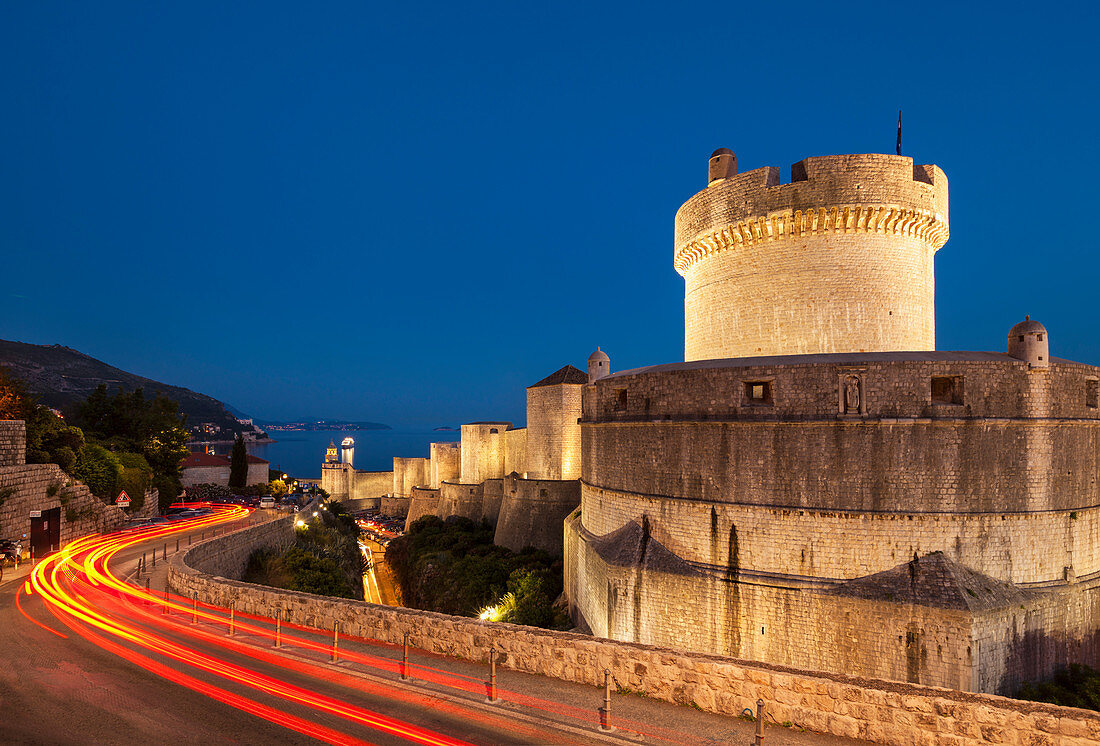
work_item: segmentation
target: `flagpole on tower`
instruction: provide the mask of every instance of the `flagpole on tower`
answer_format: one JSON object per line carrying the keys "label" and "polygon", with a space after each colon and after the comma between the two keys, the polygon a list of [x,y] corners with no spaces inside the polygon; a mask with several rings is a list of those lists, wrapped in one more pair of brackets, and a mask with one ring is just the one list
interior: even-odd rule
{"label": "flagpole on tower", "polygon": [[897,137],[896,152],[898,156],[902,155],[902,140],[901,115],[901,111],[899,108],[897,131]]}

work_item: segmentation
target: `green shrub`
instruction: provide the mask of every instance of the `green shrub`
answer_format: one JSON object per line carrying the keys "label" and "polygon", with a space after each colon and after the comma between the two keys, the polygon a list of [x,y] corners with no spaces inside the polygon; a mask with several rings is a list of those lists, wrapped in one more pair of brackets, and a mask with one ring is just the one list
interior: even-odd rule
{"label": "green shrub", "polygon": [[1058,705],[1085,709],[1100,710],[1100,672],[1082,664],[1072,664],[1067,667],[1059,670],[1049,680],[1041,682],[1025,682],[1016,694],[1016,698],[1021,699],[1046,702]]}
{"label": "green shrub", "polygon": [[123,468],[117,456],[98,444],[87,442],[78,455],[73,468],[73,476],[83,482],[95,496],[105,501],[113,501],[118,493],[118,487]]}

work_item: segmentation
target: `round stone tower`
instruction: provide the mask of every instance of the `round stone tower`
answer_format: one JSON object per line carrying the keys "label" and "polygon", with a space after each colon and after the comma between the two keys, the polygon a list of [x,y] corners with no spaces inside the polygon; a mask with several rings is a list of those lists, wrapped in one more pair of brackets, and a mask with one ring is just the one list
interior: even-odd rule
{"label": "round stone tower", "polygon": [[778,167],[765,167],[737,175],[734,153],[721,149],[708,162],[708,187],[688,200],[676,214],[674,267],[685,279],[685,361],[775,355],[880,351],[922,351],[935,349],[933,257],[948,238],[948,182],[942,170],[933,165],[915,165],[910,157],[862,154],[807,158],[792,166],[790,183],[782,184]]}
{"label": "round stone tower", "polygon": [[1028,362],[1030,368],[1049,368],[1049,341],[1047,331],[1040,322],[1031,320],[1029,316],[1025,316],[1025,320],[1014,325],[1008,334],[1008,354],[1012,357]]}

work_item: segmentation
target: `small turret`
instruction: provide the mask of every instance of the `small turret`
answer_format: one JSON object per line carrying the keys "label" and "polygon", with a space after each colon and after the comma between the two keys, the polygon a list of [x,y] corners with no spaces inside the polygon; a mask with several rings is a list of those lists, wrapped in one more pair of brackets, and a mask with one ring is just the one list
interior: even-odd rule
{"label": "small turret", "polygon": [[1049,368],[1049,341],[1047,331],[1041,323],[1030,319],[1030,316],[1025,316],[1025,320],[1013,326],[1008,335],[1008,354],[1012,357],[1028,362],[1030,368]]}
{"label": "small turret", "polygon": [[709,159],[708,166],[708,184],[715,182],[716,180],[728,178],[737,174],[737,161],[736,156],[733,151],[727,148],[719,148],[712,153]]}
{"label": "small turret", "polygon": [[591,384],[598,380],[611,374],[610,361],[610,357],[597,346],[597,350],[592,353],[588,359],[588,383]]}

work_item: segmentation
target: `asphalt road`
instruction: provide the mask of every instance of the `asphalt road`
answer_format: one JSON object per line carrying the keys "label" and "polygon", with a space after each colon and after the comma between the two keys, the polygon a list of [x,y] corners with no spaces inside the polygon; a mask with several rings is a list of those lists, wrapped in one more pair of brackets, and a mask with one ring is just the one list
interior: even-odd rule
{"label": "asphalt road", "polygon": [[[233,637],[227,635],[227,618],[217,614],[195,625],[181,608],[163,617],[158,606],[101,597],[102,612],[142,630],[133,642],[109,638],[120,650],[111,653],[83,637],[90,625],[56,618],[39,595],[18,594],[23,578],[8,573],[0,590],[0,742],[56,744],[231,743],[314,743],[313,739],[270,720],[295,717],[326,740],[387,744],[409,744],[411,733],[419,734],[420,742],[458,741],[483,744],[594,743],[751,743],[751,723],[636,697],[616,695],[615,716],[651,734],[642,739],[624,731],[608,737],[595,731],[593,715],[603,696],[598,689],[502,670],[498,682],[510,700],[493,706],[484,702],[482,665],[414,653],[412,682],[400,682],[394,671],[401,650],[362,641],[343,641],[340,662],[332,664],[326,646],[331,633],[285,630],[290,644],[273,651],[270,625],[241,619]],[[160,539],[120,551],[109,566],[121,579],[132,575],[143,552],[175,548],[175,539]],[[767,746],[852,743],[841,739],[769,727]],[[218,664],[208,668],[174,660],[171,655],[145,649],[141,643],[156,638],[167,651],[176,643],[191,656],[208,656]],[[214,699],[146,669],[157,667],[191,676],[195,687],[217,687],[226,693]],[[162,558],[150,577],[153,592],[160,592],[166,572]],[[260,688],[225,677],[238,669]],[[73,594],[80,595],[79,577],[71,582]],[[264,692],[264,676],[277,683]],[[142,656],[140,665],[121,656]],[[88,599],[101,591],[85,587]],[[220,699],[235,699],[237,708]],[[284,687],[297,686],[300,696]]]}

